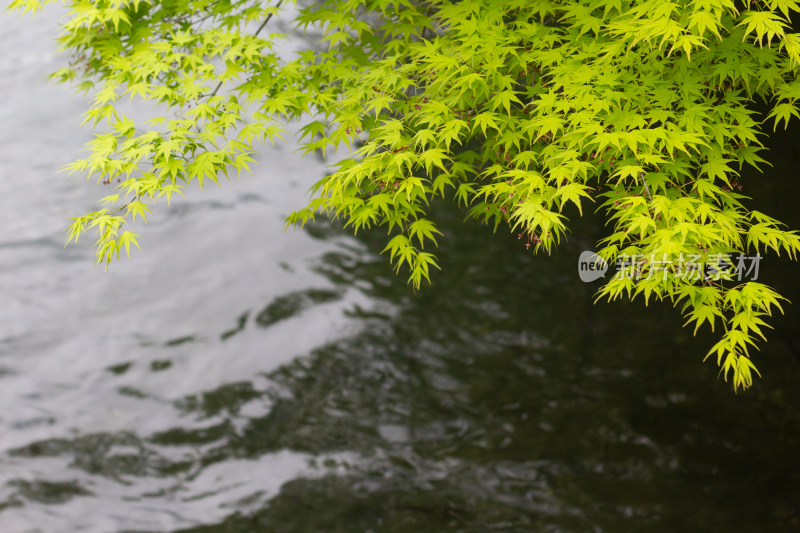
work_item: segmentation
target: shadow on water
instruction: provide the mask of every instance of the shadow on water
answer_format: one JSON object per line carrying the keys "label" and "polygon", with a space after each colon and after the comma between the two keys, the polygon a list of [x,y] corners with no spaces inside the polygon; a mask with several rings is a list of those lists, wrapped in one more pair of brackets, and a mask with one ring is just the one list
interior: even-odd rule
{"label": "shadow on water", "polygon": [[[383,262],[358,262],[345,252],[325,256],[317,268],[342,285],[367,281],[371,297],[399,304],[394,317],[351,310],[367,323],[362,333],[323,348],[269,375],[276,385],[271,413],[219,443],[215,457],[250,456],[285,448],[316,454],[355,450],[361,459],[347,466],[347,474],[289,481],[266,507],[246,515],[235,513],[221,524],[182,531],[197,533],[253,531],[289,532],[418,531],[704,531],[789,531],[798,529],[800,461],[792,451],[798,449],[797,362],[786,357],[785,349],[765,353],[762,366],[768,377],[751,392],[737,397],[714,378],[714,368],[698,364],[706,342],[691,340],[670,308],[591,304],[592,287],[573,282],[577,253],[555,258],[535,258],[520,252],[518,244],[477,227],[463,233],[453,212],[443,226],[451,231],[440,253],[445,274],[415,296],[403,285],[387,283],[392,274]],[[195,408],[206,410],[210,400],[201,399]],[[238,386],[246,402],[252,390]]]}
{"label": "shadow on water", "polygon": [[[316,305],[337,300],[341,296],[341,292],[318,289],[310,289],[306,290],[294,292],[276,299],[267,306],[256,316],[255,320],[257,325],[265,328],[283,320],[299,315],[304,310]],[[240,319],[240,327],[243,328],[247,318],[244,314]]]}
{"label": "shadow on water", "polygon": [[[89,516],[104,504],[110,509],[92,531],[211,533],[666,532],[787,532],[800,530],[800,364],[798,265],[770,259],[763,264],[763,278],[794,300],[756,359],[764,377],[747,393],[736,395],[716,377],[716,364],[700,362],[713,339],[707,333],[694,339],[670,306],[591,302],[599,283],[581,284],[575,271],[579,252],[596,240],[597,220],[586,220],[554,257],[534,257],[512,236],[462,221],[464,214],[444,205],[436,211],[442,236],[437,254],[443,270],[417,294],[395,276],[383,255],[385,234],[363,232],[356,243],[333,225],[314,225],[306,231],[326,247],[313,268],[322,278],[283,288],[251,309],[237,308],[241,294],[218,300],[237,302],[225,323],[212,331],[173,331],[171,322],[163,328],[175,337],[140,342],[149,358],[103,359],[96,388],[109,387],[117,408],[135,429],[85,432],[55,405],[19,419],[46,427],[57,415],[73,430],[22,441],[0,455],[8,480],[0,489],[0,532],[6,510],[18,510],[29,523]],[[760,208],[798,228],[796,130],[773,139],[775,168],[767,176],[747,175],[742,180]],[[253,344],[264,353],[265,364],[194,393],[159,398],[158,391],[218,370],[218,349],[232,367]],[[270,341],[284,327],[290,337],[329,331],[341,313],[359,328],[324,342],[281,365],[268,356],[295,346]],[[212,354],[183,376],[180,356],[203,355]],[[234,203],[208,203],[205,215],[242,208]],[[152,526],[156,508],[172,512],[163,529]],[[28,387],[12,397],[14,408],[24,409]],[[211,496],[245,486],[222,504]],[[22,428],[6,413],[2,413],[9,434]],[[125,411],[162,418],[151,426]],[[84,349],[78,342],[63,349],[64,357]],[[0,338],[9,354],[18,339]],[[137,314],[146,314],[153,302],[138,303]],[[215,247],[237,242],[250,242],[218,238]],[[59,515],[67,504],[87,501]],[[88,387],[67,398],[84,398]],[[283,264],[270,275],[293,269]]]}
{"label": "shadow on water", "polygon": [[[800,416],[798,388],[800,361],[795,355],[797,311],[791,307],[757,360],[765,377],[749,392],[735,396],[716,376],[716,365],[700,363],[713,338],[709,334],[693,338],[670,306],[591,302],[596,285],[578,283],[575,265],[580,246],[567,247],[555,257],[533,257],[514,239],[469,224],[464,232],[460,213],[442,208],[439,221],[445,233],[439,255],[444,272],[418,294],[395,280],[388,264],[346,249],[324,255],[316,268],[342,289],[356,285],[386,308],[377,311],[356,306],[346,312],[364,323],[362,332],[316,350],[268,375],[274,386],[266,393],[273,408],[236,431],[223,424],[200,434],[170,434],[157,437],[161,444],[215,443],[202,460],[219,461],[289,449],[317,455],[351,451],[357,458],[343,461],[344,473],[292,479],[260,509],[233,513],[219,524],[180,530],[184,533],[270,532],[621,531],[797,531],[800,527]],[[184,407],[209,416],[236,409],[259,394],[245,382],[185,400]],[[259,316],[263,326],[316,302],[310,293],[296,293],[271,303]],[[763,269],[766,280],[797,299],[796,265],[776,261]],[[759,183],[771,212],[782,212],[781,192]],[[374,254],[380,251],[383,235],[367,234],[360,238]],[[331,239],[338,232],[329,225],[309,229],[318,239]],[[787,223],[800,227],[790,209],[785,211]]]}
{"label": "shadow on water", "polygon": [[[735,396],[715,375],[715,365],[700,363],[712,337],[693,338],[670,307],[656,305],[591,303],[596,284],[580,284],[575,270],[580,245],[568,245],[555,257],[533,257],[518,240],[474,225],[463,226],[460,213],[443,207],[438,213],[443,235],[439,252],[443,272],[418,294],[396,280],[387,262],[376,258],[385,236],[366,233],[360,239],[371,253],[345,245],[322,256],[315,267],[335,288],[295,291],[273,300],[251,318],[243,313],[222,341],[249,327],[270,328],[315,306],[335,301],[355,285],[376,304],[371,308],[355,305],[345,311],[362,324],[361,332],[323,346],[265,375],[271,386],[261,391],[249,381],[236,382],[174,402],[179,412],[209,424],[159,432],[144,438],[126,432],[38,442],[13,451],[11,457],[71,457],[71,467],[122,482],[145,476],[191,480],[213,465],[290,450],[318,458],[317,475],[296,477],[283,484],[275,496],[244,503],[220,523],[179,530],[183,533],[295,532],[672,531],[797,531],[800,526],[800,415],[797,385],[800,365],[783,338],[795,339],[796,310],[786,317],[758,360],[765,377],[748,393]],[[55,503],[91,493],[77,482],[58,484],[20,480],[4,506],[18,505],[21,500]],[[334,226],[320,225],[308,229],[319,240],[332,240],[341,234]],[[263,414],[252,416],[242,414],[253,402],[270,406]],[[113,375],[126,373],[128,364],[108,368]],[[195,450],[190,454],[169,454],[170,448]],[[570,242],[583,243],[580,229]]]}

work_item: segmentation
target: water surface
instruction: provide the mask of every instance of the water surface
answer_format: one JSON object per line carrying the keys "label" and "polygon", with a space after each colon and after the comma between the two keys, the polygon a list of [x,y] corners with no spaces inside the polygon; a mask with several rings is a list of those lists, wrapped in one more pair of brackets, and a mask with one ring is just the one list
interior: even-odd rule
{"label": "water surface", "polygon": [[[712,337],[693,338],[670,307],[591,303],[596,284],[581,284],[576,273],[577,254],[597,236],[585,224],[555,258],[532,257],[514,237],[462,223],[463,213],[441,206],[441,271],[432,285],[416,293],[393,274],[381,252],[385,236],[366,232],[357,239],[323,222],[302,231],[284,232],[282,219],[326,169],[314,158],[302,160],[290,148],[266,149],[254,176],[183,199],[154,213],[148,226],[138,228],[144,249],[105,272],[94,266],[90,241],[63,248],[65,218],[87,212],[109,190],[56,172],[78,154],[91,132],[78,128],[85,101],[44,79],[66,59],[52,53],[57,18],[49,13],[32,20],[3,15],[0,24],[0,181],[4,187],[0,216],[0,532],[439,532],[800,531],[800,366],[797,311],[790,306],[757,359],[764,376],[749,393],[735,395],[717,378],[715,365],[701,363]],[[766,210],[778,209],[795,228],[800,225],[780,176],[795,176],[792,147],[778,146],[776,168],[747,182],[762,189]],[[766,262],[764,274],[789,295],[798,295],[796,265]]]}

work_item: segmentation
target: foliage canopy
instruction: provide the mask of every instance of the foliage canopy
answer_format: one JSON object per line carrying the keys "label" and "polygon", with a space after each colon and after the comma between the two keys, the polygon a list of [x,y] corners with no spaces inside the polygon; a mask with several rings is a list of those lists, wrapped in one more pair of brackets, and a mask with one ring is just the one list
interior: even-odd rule
{"label": "foliage canopy", "polygon": [[[790,14],[800,10],[795,0],[568,0],[321,0],[309,5],[255,0],[62,0],[69,10],[59,42],[76,60],[52,75],[94,94],[85,120],[105,127],[89,144],[89,156],[68,166],[116,187],[98,211],[74,218],[67,240],[94,229],[98,262],[106,263],[138,242],[128,226],[164,196],[167,202],[194,180],[201,183],[248,169],[254,142],[281,138],[291,123],[301,121],[298,134],[304,153],[347,147],[351,153],[314,187],[310,202],[287,220],[302,225],[319,213],[343,219],[353,230],[382,225],[388,232],[386,251],[398,269],[406,269],[415,288],[438,266],[432,251],[439,231],[429,215],[429,200],[440,196],[469,207],[469,216],[520,234],[534,250],[550,253],[566,235],[569,213],[597,207],[607,218],[611,231],[599,244],[599,255],[612,264],[624,255],[644,258],[635,264],[639,277],[611,277],[598,292],[600,298],[666,299],[679,308],[694,329],[706,323],[721,335],[710,351],[735,389],[750,387],[755,369],[749,352],[764,335],[765,319],[781,306],[782,296],[757,281],[738,282],[728,257],[759,252],[794,255],[800,248],[798,237],[769,215],[747,208],[737,177],[743,165],[762,165],[761,124],[748,104],[757,98],[769,102],[774,127],[798,115],[800,34],[791,32]],[[319,31],[319,42],[287,59],[276,52],[275,43],[285,35],[263,31],[273,16],[291,18],[295,29]],[[165,110],[162,117],[137,125],[118,106],[124,96],[142,98]],[[676,263],[689,255],[718,266],[717,275],[688,276],[674,268],[658,268],[649,256]],[[38,11],[41,0],[12,0],[11,10]]]}

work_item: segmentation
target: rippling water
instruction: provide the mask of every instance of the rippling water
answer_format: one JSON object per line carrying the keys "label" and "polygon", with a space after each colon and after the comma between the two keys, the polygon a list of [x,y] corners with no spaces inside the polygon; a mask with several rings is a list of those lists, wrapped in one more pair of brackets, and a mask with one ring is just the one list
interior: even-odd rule
{"label": "rippling water", "polygon": [[[108,190],[56,172],[79,153],[90,132],[78,127],[85,102],[65,88],[45,83],[45,76],[65,61],[51,52],[57,17],[49,14],[32,20],[3,15],[0,23],[0,171],[0,297],[0,532],[391,532],[800,531],[800,360],[796,330],[798,315],[791,307],[758,359],[765,376],[751,392],[734,396],[715,376],[715,366],[699,363],[710,338],[693,339],[669,307],[591,303],[594,286],[579,283],[574,268],[579,250],[596,236],[582,229],[555,258],[532,257],[511,237],[462,223],[463,214],[440,208],[442,270],[433,286],[416,293],[394,276],[380,252],[383,236],[366,233],[357,240],[327,224],[284,233],[282,219],[325,170],[319,160],[301,160],[287,148],[265,150],[255,176],[183,199],[155,213],[142,232],[143,251],[104,270],[93,266],[89,243],[63,248],[65,218],[89,211]],[[797,295],[797,265],[774,264],[772,275],[784,291]],[[764,180],[774,206],[786,201],[786,192]],[[783,172],[796,172],[787,159]]]}

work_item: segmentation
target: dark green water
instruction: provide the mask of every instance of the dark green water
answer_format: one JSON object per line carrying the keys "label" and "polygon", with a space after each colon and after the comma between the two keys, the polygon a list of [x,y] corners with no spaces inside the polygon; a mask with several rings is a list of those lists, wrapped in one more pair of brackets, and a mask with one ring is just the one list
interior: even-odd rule
{"label": "dark green water", "polygon": [[[800,527],[800,413],[797,400],[798,358],[779,337],[791,330],[781,330],[759,358],[765,378],[750,392],[736,396],[716,378],[714,365],[699,363],[708,340],[693,340],[669,307],[591,304],[592,287],[576,281],[575,256],[568,251],[553,259],[529,256],[519,243],[476,226],[465,231],[457,214],[446,212],[441,256],[444,273],[436,277],[434,285],[415,295],[393,278],[385,262],[344,251],[324,255],[317,268],[343,289],[357,282],[369,296],[397,310],[387,316],[354,308],[346,311],[365,323],[364,332],[321,348],[268,375],[275,385],[273,411],[234,433],[225,421],[212,432],[164,435],[164,443],[217,442],[207,461],[253,456],[286,448],[316,454],[357,453],[358,461],[342,460],[336,473],[289,481],[267,506],[247,514],[236,513],[218,525],[182,530],[199,533],[259,531],[303,532],[588,531],[797,531]],[[235,411],[237,405],[252,400],[253,388],[245,381],[185,401],[200,412]],[[299,291],[288,299],[310,303],[321,295]],[[379,237],[369,247],[378,251]]]}
{"label": "dark green water", "polygon": [[[3,202],[0,268],[0,532],[366,533],[527,532],[800,532],[800,307],[789,306],[755,360],[764,375],[749,392],[735,395],[703,358],[714,337],[693,337],[670,306],[592,302],[597,285],[579,282],[576,258],[597,236],[585,222],[555,257],[534,257],[513,237],[462,222],[463,213],[446,207],[439,209],[441,274],[417,294],[393,274],[383,255],[384,234],[364,233],[356,240],[327,223],[283,235],[280,216],[302,200],[302,189],[324,171],[316,162],[293,167],[289,154],[267,153],[258,178],[190,198],[153,218],[142,253],[105,274],[92,268],[89,247],[62,249],[63,217],[92,207],[91,186],[54,177],[55,168],[74,157],[84,139],[74,135],[80,103],[36,86],[57,61],[34,54],[49,49],[49,29],[4,24],[6,39],[29,43],[1,67],[0,177],[13,202]],[[797,130],[775,140],[770,173],[744,177],[745,191],[759,198],[758,207],[800,228],[797,199]],[[800,304],[799,266],[769,257],[761,266],[764,278]]]}

